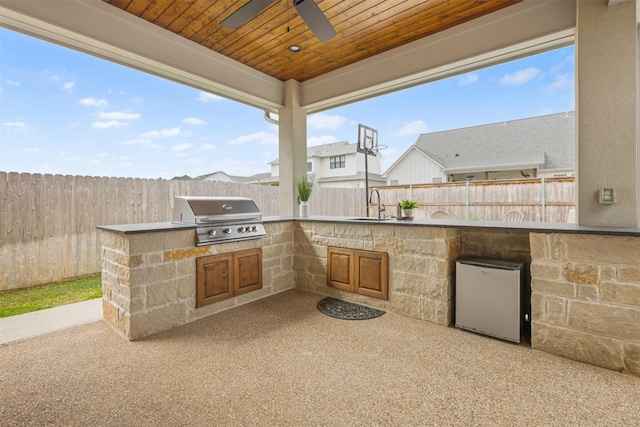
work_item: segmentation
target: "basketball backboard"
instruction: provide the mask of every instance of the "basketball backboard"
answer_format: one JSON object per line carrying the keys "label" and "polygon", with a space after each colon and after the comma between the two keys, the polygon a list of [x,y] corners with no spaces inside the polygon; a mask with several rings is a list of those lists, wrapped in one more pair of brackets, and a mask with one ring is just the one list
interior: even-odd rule
{"label": "basketball backboard", "polygon": [[377,155],[375,154],[378,144],[378,135],[377,130],[373,129],[359,123],[358,132],[358,140],[357,151],[363,153],[370,155]]}

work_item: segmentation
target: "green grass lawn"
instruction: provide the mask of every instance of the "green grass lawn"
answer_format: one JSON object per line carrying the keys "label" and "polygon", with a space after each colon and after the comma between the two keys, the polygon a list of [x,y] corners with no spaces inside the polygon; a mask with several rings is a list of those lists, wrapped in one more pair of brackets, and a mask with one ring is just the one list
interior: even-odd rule
{"label": "green grass lawn", "polygon": [[33,287],[25,289],[5,291],[0,293],[0,318],[21,314],[76,302],[79,302],[101,297],[102,295],[101,282],[101,275],[77,280]]}

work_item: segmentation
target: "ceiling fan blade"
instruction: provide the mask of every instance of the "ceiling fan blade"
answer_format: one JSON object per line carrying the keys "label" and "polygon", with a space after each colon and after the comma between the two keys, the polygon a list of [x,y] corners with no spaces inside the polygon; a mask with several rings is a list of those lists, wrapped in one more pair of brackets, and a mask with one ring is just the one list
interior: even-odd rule
{"label": "ceiling fan blade", "polygon": [[222,21],[221,26],[232,29],[236,29],[243,24],[257,15],[274,1],[272,0],[251,0]]}
{"label": "ceiling fan blade", "polygon": [[316,37],[322,42],[328,41],[336,35],[336,33],[331,24],[322,11],[317,5],[314,0],[294,0],[294,4],[299,14]]}

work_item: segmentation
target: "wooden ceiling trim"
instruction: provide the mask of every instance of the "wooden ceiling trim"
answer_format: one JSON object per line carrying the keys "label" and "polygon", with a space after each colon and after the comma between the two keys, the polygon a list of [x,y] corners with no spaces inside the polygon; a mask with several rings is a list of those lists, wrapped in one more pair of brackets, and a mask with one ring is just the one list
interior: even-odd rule
{"label": "wooden ceiling trim", "polygon": [[[359,61],[519,2],[523,0],[315,0],[336,31],[338,36],[322,44],[313,34],[298,14],[291,0],[276,0],[249,22],[234,30],[221,27],[221,22],[250,0],[102,0],[112,5],[212,50],[280,80],[296,79],[301,82]],[[302,47],[302,51],[294,55],[286,49],[293,43]]]}
{"label": "wooden ceiling trim", "polygon": [[211,4],[211,0],[197,0],[188,7],[188,8],[164,28],[171,31],[186,38],[189,38],[186,33],[186,29],[193,21],[198,19]]}
{"label": "wooden ceiling trim", "polygon": [[198,20],[206,19],[206,20],[198,31],[189,37],[189,39],[196,43],[200,44],[209,37],[218,32],[222,33],[224,29],[218,25],[224,17],[225,13],[227,10],[223,2],[214,2],[211,6],[204,11],[202,17]]}
{"label": "wooden ceiling trim", "polygon": [[[235,51],[228,50],[229,55],[237,55],[244,58],[248,65],[258,68],[262,68],[267,61],[272,60],[278,61],[285,54],[292,54],[288,51],[288,47],[294,43],[303,47],[303,51],[290,57],[290,59],[297,60],[302,52],[306,52],[306,47],[309,43],[309,38],[315,38],[300,16],[294,10],[292,19],[280,22],[276,25],[274,30],[256,40],[259,48],[248,43]],[[337,4],[340,0],[334,0]]]}
{"label": "wooden ceiling trim", "polygon": [[127,7],[132,0],[112,0],[107,2],[123,10],[126,10]]}
{"label": "wooden ceiling trim", "polygon": [[[441,16],[448,16],[445,11],[450,9],[448,2],[442,2],[437,15],[426,15],[420,14],[403,21],[397,17],[387,22],[393,22],[395,26],[403,26],[404,37],[400,40],[395,32],[374,32],[360,38],[353,37],[347,42],[362,46],[369,46],[365,53],[357,50],[340,55],[340,67],[357,62],[365,57],[369,57],[437,32],[441,31],[441,28],[449,28],[460,23],[460,18],[448,18],[448,22],[441,21]],[[290,69],[289,72],[297,75],[304,80],[315,77],[313,73],[307,72],[323,65],[327,67],[334,62],[331,57],[326,57],[323,52],[318,52],[318,56],[310,59],[303,65]],[[483,11],[471,13],[472,9],[466,9],[466,14],[475,17],[494,11],[494,8],[483,8],[487,5],[482,4]],[[501,1],[495,6],[496,10],[504,7],[505,1]],[[522,0],[508,0],[513,4]]]}
{"label": "wooden ceiling trim", "polygon": [[155,24],[159,25],[156,21],[160,16],[164,14],[167,9],[174,0],[156,0],[149,5],[140,16],[142,18],[150,22],[157,23]]}
{"label": "wooden ceiling trim", "polygon": [[164,12],[153,21],[155,24],[160,26],[166,29],[187,10],[189,9],[191,5],[189,2],[175,0],[165,8]]}
{"label": "wooden ceiling trim", "polygon": [[[316,58],[320,58],[326,64],[321,68],[326,69],[328,64],[332,62],[336,52],[334,45],[343,44],[345,40],[350,37],[350,30],[355,27],[352,24],[355,19],[345,19],[334,25],[337,33],[336,39],[330,41],[326,43],[321,43],[314,37],[306,39],[300,43],[294,36],[292,40],[302,47],[302,51],[296,54],[295,58],[299,59],[293,67],[289,64],[281,64],[277,56],[263,54],[266,60],[253,62],[257,68],[263,69],[269,74],[273,73],[280,76],[285,71],[292,75],[293,70],[300,70]],[[365,16],[374,10],[371,6],[365,2],[358,2],[358,4],[348,10],[357,14],[356,16]],[[334,7],[334,16],[329,15],[330,22],[335,22],[335,16],[340,16],[345,14],[343,12]],[[398,0],[384,2],[387,8],[392,7],[394,3],[398,3]],[[352,45],[356,45],[357,39],[351,39]],[[323,51],[330,55],[329,59],[324,57]],[[358,20],[361,22],[370,18],[364,17]]]}
{"label": "wooden ceiling trim", "polygon": [[[305,51],[311,51],[315,54],[301,64],[289,69],[289,72],[305,79],[311,78],[315,75],[307,71],[321,67],[326,70],[333,69],[356,62],[366,57],[380,53],[390,49],[389,44],[391,40],[394,47],[405,39],[398,37],[397,30],[393,32],[385,39],[378,36],[377,32],[381,26],[391,22],[395,28],[399,28],[404,24],[403,20],[408,18],[420,22],[423,15],[429,16],[427,12],[417,15],[413,10],[415,6],[411,1],[397,1],[393,2],[387,2],[368,9],[366,13],[358,14],[367,18],[348,22],[351,26],[343,28],[338,27],[341,38],[340,42],[348,46],[358,46],[354,49],[344,50],[339,54],[341,64],[336,65],[335,54],[332,49],[327,49],[318,41],[312,45],[306,47]],[[444,0],[435,1],[430,0],[430,12],[441,7],[446,7],[448,2]],[[275,73],[275,69],[261,64],[260,68],[265,70],[268,74]]]}
{"label": "wooden ceiling trim", "polygon": [[126,6],[126,11],[140,17],[140,16],[146,9],[150,5],[150,1],[148,0],[133,0]]}
{"label": "wooden ceiling trim", "polygon": [[201,13],[178,34],[192,41],[197,42],[194,38],[198,32],[199,32],[215,21],[222,12],[218,3],[214,2],[204,9]]}
{"label": "wooden ceiling trim", "polygon": [[220,40],[208,40],[203,44],[216,50],[225,55],[242,56],[235,53],[240,51],[244,47],[251,44],[261,47],[265,39],[269,39],[275,36],[278,32],[278,30],[283,31],[282,26],[286,25],[287,20],[286,13],[286,9],[281,7],[281,2],[274,2],[262,12],[255,17],[248,23],[235,30],[223,29]]}

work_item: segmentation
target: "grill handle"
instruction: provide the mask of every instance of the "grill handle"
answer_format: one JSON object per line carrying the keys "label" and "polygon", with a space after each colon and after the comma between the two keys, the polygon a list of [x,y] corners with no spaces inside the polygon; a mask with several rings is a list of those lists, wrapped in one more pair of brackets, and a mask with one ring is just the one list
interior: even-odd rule
{"label": "grill handle", "polygon": [[260,220],[262,215],[256,215],[234,214],[226,214],[224,215],[220,215],[205,217],[199,217],[197,222],[204,223],[216,223],[227,222],[231,220],[235,221],[242,220]]}

